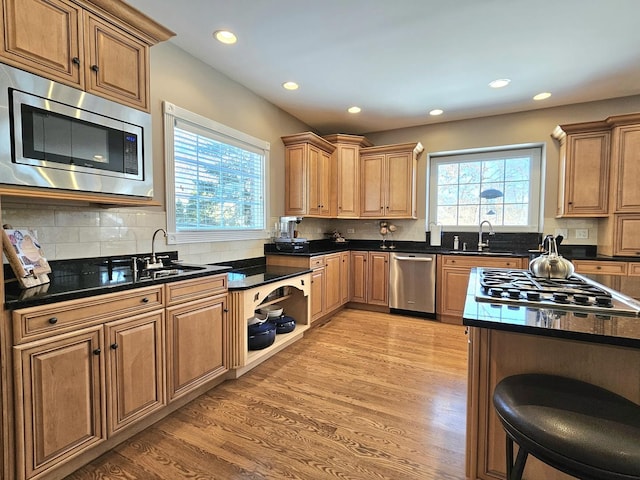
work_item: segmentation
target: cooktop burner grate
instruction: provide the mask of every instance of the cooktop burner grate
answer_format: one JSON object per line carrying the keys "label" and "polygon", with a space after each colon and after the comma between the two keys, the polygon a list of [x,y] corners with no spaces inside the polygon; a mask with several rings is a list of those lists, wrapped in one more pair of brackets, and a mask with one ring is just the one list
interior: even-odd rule
{"label": "cooktop burner grate", "polygon": [[573,275],[566,279],[551,279],[536,277],[528,270],[493,269],[477,268],[479,281],[476,291],[476,300],[481,302],[500,303],[547,308],[556,308],[580,311],[590,311],[609,314],[640,315],[640,303],[578,274]]}

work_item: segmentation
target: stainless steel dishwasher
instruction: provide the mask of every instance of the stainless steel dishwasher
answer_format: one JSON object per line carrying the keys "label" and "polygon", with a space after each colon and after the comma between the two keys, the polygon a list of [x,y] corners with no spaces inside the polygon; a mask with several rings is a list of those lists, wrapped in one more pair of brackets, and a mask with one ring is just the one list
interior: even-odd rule
{"label": "stainless steel dishwasher", "polygon": [[436,254],[404,253],[395,252],[390,255],[391,259],[390,267],[389,299],[391,311],[400,310],[425,314],[431,317],[435,315],[436,269]]}

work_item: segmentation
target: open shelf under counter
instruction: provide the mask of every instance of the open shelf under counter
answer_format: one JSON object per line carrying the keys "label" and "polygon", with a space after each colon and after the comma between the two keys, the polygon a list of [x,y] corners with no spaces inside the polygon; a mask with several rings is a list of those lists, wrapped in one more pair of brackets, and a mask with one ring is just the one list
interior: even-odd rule
{"label": "open shelf under counter", "polygon": [[[309,329],[311,325],[310,305],[309,298],[311,286],[311,273],[304,273],[297,276],[256,286],[252,288],[233,290],[229,290],[231,320],[229,326],[229,346],[227,350],[230,377],[237,378],[275,354],[303,337],[305,331]],[[274,343],[269,347],[259,350],[249,351],[248,346],[248,320],[253,318],[255,311],[264,306],[278,303],[282,306],[285,314],[295,318],[296,326],[292,332],[277,335]],[[283,295],[279,296],[273,292],[285,291]]]}

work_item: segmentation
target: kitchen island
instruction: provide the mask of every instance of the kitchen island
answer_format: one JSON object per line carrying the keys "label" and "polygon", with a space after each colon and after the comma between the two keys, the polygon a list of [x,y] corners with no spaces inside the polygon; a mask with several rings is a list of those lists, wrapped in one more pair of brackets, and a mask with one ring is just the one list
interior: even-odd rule
{"label": "kitchen island", "polygon": [[[607,315],[560,309],[540,308],[475,301],[479,281],[477,268],[471,272],[462,322],[469,327],[469,364],[467,418],[467,477],[471,479],[505,479],[505,434],[493,408],[492,397],[494,387],[502,378],[519,373],[547,373],[583,380],[615,392],[640,404],[640,317],[624,315]],[[533,457],[527,463],[523,479],[564,480],[574,478],[550,468]],[[591,278],[608,287],[633,295],[638,291],[640,280],[626,279],[622,284],[619,277],[595,276]]]}

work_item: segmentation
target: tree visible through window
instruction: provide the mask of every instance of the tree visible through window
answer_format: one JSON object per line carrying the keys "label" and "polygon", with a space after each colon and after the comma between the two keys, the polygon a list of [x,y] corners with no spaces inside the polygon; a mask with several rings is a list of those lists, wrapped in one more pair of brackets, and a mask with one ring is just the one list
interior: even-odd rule
{"label": "tree visible through window", "polygon": [[168,225],[177,241],[203,241],[251,238],[264,238],[266,218],[265,191],[266,164],[269,144],[165,102],[165,128],[167,155],[167,195]]}
{"label": "tree visible through window", "polygon": [[489,220],[494,227],[503,227],[511,231],[537,231],[539,223],[541,179],[541,146],[532,148],[506,149],[467,153],[463,152],[443,155],[431,155],[429,209],[431,221],[447,227],[477,227],[482,220]]}

